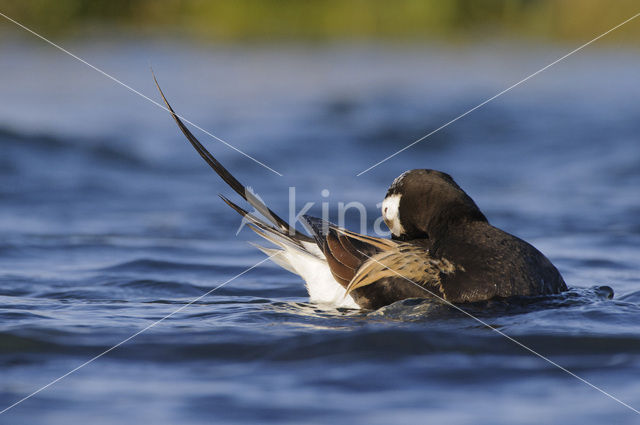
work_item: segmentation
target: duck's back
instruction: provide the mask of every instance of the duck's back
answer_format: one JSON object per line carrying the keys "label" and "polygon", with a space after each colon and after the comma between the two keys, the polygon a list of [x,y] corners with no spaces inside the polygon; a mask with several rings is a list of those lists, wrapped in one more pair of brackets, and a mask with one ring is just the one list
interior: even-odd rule
{"label": "duck's back", "polygon": [[564,280],[556,268],[543,254],[530,244],[485,222],[474,222],[450,231],[447,237],[433,244],[431,254],[437,258],[445,258],[458,266],[456,273],[443,276],[443,285],[447,300],[454,302],[470,302],[490,299],[496,297],[531,296],[557,293],[567,289]]}

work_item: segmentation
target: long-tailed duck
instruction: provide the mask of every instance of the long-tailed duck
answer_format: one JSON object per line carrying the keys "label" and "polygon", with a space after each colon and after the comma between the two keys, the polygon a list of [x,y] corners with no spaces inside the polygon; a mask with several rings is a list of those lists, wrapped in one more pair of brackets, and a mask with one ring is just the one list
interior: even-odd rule
{"label": "long-tailed duck", "polygon": [[241,183],[209,153],[177,116],[158,86],[161,95],[178,126],[199,154],[227,184],[264,217],[260,218],[220,195],[227,204],[246,219],[255,232],[273,244],[274,249],[255,245],[285,269],[300,276],[305,282],[311,301],[339,307],[374,309],[408,298],[439,298],[453,303],[476,302],[498,297],[531,296],[557,293],[567,289],[564,280],[554,265],[539,251],[528,243],[491,225],[472,199],[461,189],[449,175],[435,170],[417,169],[405,172],[392,183],[382,204],[383,219],[392,232],[392,239],[372,237],[348,231],[316,218],[304,216],[313,237],[306,236],[277,215]]}

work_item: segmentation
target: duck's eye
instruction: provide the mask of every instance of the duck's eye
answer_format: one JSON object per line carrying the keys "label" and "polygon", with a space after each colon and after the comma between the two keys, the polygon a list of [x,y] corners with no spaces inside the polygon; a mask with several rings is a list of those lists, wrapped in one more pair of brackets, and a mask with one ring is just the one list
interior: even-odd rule
{"label": "duck's eye", "polygon": [[383,214],[386,218],[388,208],[386,206],[383,211]]}

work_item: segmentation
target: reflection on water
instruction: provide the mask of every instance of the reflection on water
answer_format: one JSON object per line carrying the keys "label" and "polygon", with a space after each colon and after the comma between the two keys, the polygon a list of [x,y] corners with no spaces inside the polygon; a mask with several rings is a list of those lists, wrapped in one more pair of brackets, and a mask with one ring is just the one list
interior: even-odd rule
{"label": "reflection on water", "polygon": [[[284,174],[280,178],[204,135],[200,137],[218,158],[285,217],[289,186],[295,186],[299,210],[306,202],[317,202],[311,214],[320,214],[321,189],[330,189],[329,203],[357,201],[367,205],[371,225],[379,213],[375,208],[395,176],[410,167],[437,168],[454,175],[494,224],[532,242],[556,263],[573,290],[564,295],[507,304],[501,301],[465,306],[471,313],[634,406],[640,404],[639,364],[640,172],[639,61],[634,51],[585,50],[359,178],[354,175],[563,54],[561,48],[525,45],[441,46],[253,47],[201,46],[139,40],[127,43],[99,42],[71,45],[72,50],[157,100],[148,68],[150,62],[176,111]],[[215,196],[228,191],[184,141],[166,113],[57,52],[26,44],[6,43],[0,46],[0,149],[0,407],[8,405],[265,258],[245,242],[256,238],[248,230],[234,236],[240,219]],[[636,414],[528,353],[455,309],[433,302],[407,300],[374,312],[329,309],[309,303],[301,280],[267,262],[0,417],[0,423],[211,423],[417,423],[427,419],[436,423],[634,423]],[[357,215],[347,215],[347,226],[357,225]]]}

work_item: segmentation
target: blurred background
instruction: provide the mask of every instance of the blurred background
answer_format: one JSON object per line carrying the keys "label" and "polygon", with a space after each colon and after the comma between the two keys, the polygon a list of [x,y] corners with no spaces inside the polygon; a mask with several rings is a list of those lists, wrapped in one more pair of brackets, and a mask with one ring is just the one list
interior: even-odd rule
{"label": "blurred background", "polygon": [[[150,68],[178,113],[278,172],[270,171],[200,131],[193,132],[218,159],[283,217],[288,217],[289,187],[296,187],[295,209],[315,201],[311,214],[321,215],[320,201],[329,202],[332,220],[337,221],[338,202],[358,201],[367,206],[370,229],[380,213],[377,207],[392,180],[408,168],[434,168],[450,173],[478,204],[492,223],[534,244],[558,266],[572,291],[534,304],[470,306],[474,314],[638,409],[640,399],[640,333],[636,322],[640,311],[640,55],[640,18],[632,21],[425,140],[359,177],[355,175],[639,12],[637,1],[307,1],[12,1],[0,0],[0,11],[159,103]],[[167,112],[0,16],[0,410],[265,258],[246,242],[258,240],[247,228],[235,236],[240,220],[216,195],[233,195],[188,145]],[[337,311],[310,304],[301,279],[267,262],[25,402],[0,415],[0,424],[139,423],[349,423],[357,424],[434,422],[455,424],[636,423],[636,414],[455,311],[425,303],[402,303],[374,312]],[[346,226],[358,230],[357,210],[349,210]],[[607,284],[615,290],[613,300],[596,287]]]}
{"label": "blurred background", "polygon": [[[637,12],[637,3],[632,0],[621,0],[612,4],[603,0],[485,0],[481,1],[461,0],[405,0],[394,2],[379,0],[359,0],[348,2],[336,0],[314,0],[302,2],[287,0],[242,0],[234,2],[194,0],[169,0],[161,2],[150,0],[122,0],[104,1],[62,0],[55,2],[44,0],[35,0],[27,2],[2,2],[4,13],[14,17],[18,16],[50,34],[73,36],[84,35],[103,31],[126,30],[153,35],[173,33],[210,41],[260,42],[305,41],[309,42],[340,41],[347,39],[368,39],[406,41],[422,41],[435,38],[470,42],[479,37],[529,37],[547,41],[560,40],[577,40],[594,35],[599,28],[608,29]],[[608,40],[636,40],[639,32],[637,25],[620,33],[613,34]]]}

